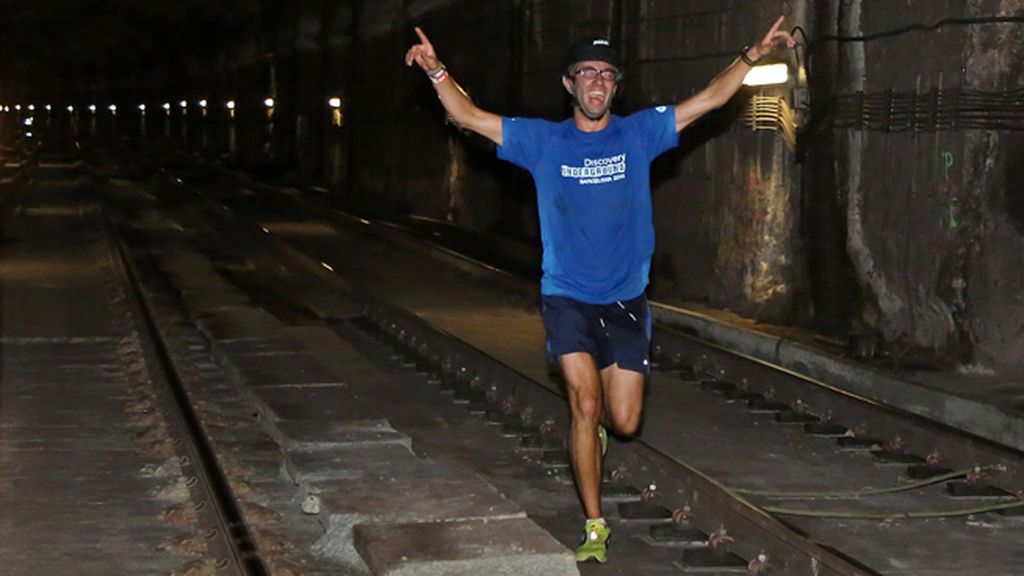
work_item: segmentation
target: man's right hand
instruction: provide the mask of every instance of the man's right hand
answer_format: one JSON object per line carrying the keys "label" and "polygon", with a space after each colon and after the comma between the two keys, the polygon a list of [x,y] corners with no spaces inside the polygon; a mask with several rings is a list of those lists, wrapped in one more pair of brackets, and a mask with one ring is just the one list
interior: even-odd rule
{"label": "man's right hand", "polygon": [[411,67],[414,63],[420,66],[423,71],[428,73],[438,69],[441,65],[433,46],[421,28],[415,26],[415,31],[421,42],[413,46],[409,49],[406,55],[405,60],[406,65]]}
{"label": "man's right hand", "polygon": [[[461,88],[444,72],[439,78],[432,78],[440,100],[449,116],[458,126],[480,134],[500,146],[502,142],[502,117],[478,108]],[[421,28],[415,27],[420,43],[413,45],[408,51],[405,58],[406,65],[410,67],[415,63],[427,74],[436,71],[443,66],[435,52],[433,46]]]}

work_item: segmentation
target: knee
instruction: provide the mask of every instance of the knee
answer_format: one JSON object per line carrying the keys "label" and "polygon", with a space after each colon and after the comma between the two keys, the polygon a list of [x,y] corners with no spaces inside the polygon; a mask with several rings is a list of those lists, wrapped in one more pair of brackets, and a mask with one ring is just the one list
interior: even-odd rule
{"label": "knee", "polygon": [[638,411],[637,413],[621,415],[617,414],[613,416],[613,420],[616,432],[622,436],[630,437],[635,435],[639,429],[640,421],[640,414]]}
{"label": "knee", "polygon": [[572,410],[574,418],[578,420],[591,421],[595,421],[599,420],[601,410],[600,405],[600,399],[598,395],[595,391],[576,391],[573,395]]}

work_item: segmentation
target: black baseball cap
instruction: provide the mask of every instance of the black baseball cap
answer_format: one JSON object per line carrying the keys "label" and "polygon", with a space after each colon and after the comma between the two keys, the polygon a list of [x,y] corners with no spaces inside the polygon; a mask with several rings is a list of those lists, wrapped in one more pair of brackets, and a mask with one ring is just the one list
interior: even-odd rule
{"label": "black baseball cap", "polygon": [[588,37],[575,42],[566,52],[563,69],[567,73],[570,68],[579,62],[592,60],[606,62],[622,72],[622,66],[618,54],[608,39],[597,37]]}

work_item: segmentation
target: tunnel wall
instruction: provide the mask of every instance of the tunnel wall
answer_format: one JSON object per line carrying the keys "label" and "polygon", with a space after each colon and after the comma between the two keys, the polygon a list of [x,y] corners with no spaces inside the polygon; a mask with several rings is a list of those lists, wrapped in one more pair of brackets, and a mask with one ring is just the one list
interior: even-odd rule
{"label": "tunnel wall", "polygon": [[[1024,4],[1018,1],[981,0],[965,2],[947,0],[898,3],[855,1],[831,6],[832,30],[828,31],[829,14],[819,22],[818,35],[869,36],[867,41],[834,43],[821,49],[821,60],[835,65],[834,87],[820,95],[832,101],[860,93],[889,112],[866,112],[859,118],[838,112],[826,123],[834,154],[834,188],[845,214],[846,246],[859,296],[849,314],[853,323],[879,330],[896,357],[925,354],[981,372],[1012,368],[1024,355],[1024,311],[1021,306],[1022,268],[1019,208],[1023,203],[1020,174],[1014,174],[1013,150],[1020,151],[1020,123],[1006,122],[1014,113],[1000,106],[1007,92],[1022,89],[1021,23],[963,25],[966,20],[1020,14]],[[829,194],[828,177],[815,181],[814,194]],[[915,29],[916,25],[946,20],[948,24],[927,30]],[[906,101],[918,100],[915,112],[907,113]],[[818,165],[819,176],[829,168]],[[880,36],[878,31],[900,31]]]}
{"label": "tunnel wall", "polygon": [[[561,54],[572,39],[588,34],[607,34],[621,46],[627,70],[615,111],[625,114],[654,104],[675,103],[697,92],[782,12],[805,31],[790,65],[807,64],[807,91],[795,81],[784,89],[745,89],[733,102],[683,132],[679,148],[660,157],[651,169],[657,242],[650,293],[658,299],[727,309],[761,322],[807,325],[827,334],[878,333],[893,361],[954,365],[981,372],[1024,366],[1024,264],[1023,125],[1011,91],[1022,89],[1022,24],[970,21],[1024,14],[1024,0],[751,0],[304,0],[295,2],[238,0],[237,10],[212,33],[195,39],[196,51],[128,74],[81,72],[72,85],[79,102],[120,98],[124,110],[132,98],[188,98],[187,116],[174,109],[164,130],[150,112],[147,137],[171,139],[176,145],[323,194],[337,204],[362,213],[389,218],[418,215],[534,246],[539,235],[530,175],[497,160],[492,145],[447,123],[430,82],[401,63],[417,24],[427,30],[450,72],[480,106],[496,113],[562,119],[572,112],[559,78]],[[778,129],[752,130],[742,119],[754,96],[780,97],[794,109],[800,128],[794,143]],[[116,119],[92,117],[98,131],[127,130],[139,119],[123,113]],[[338,119],[326,105],[329,96],[342,99]],[[272,117],[260,104],[267,95],[278,100]],[[236,117],[230,119],[222,103],[237,99]],[[204,116],[194,104],[202,97],[211,102]]]}

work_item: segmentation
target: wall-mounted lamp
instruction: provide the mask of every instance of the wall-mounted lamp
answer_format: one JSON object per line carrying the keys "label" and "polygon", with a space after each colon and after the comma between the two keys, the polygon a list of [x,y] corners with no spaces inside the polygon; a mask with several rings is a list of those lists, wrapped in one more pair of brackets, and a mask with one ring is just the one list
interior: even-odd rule
{"label": "wall-mounted lamp", "polygon": [[225,103],[225,106],[228,111],[229,117],[233,119],[235,116],[236,103],[234,100],[230,100]]}
{"label": "wall-mounted lamp", "polygon": [[15,106],[15,110],[20,112],[22,108],[20,104],[16,104]]}
{"label": "wall-mounted lamp", "polygon": [[755,131],[771,131],[780,133],[791,149],[796,146],[797,127],[796,118],[789,101],[792,89],[788,63],[775,60],[752,67],[743,80],[744,86],[759,87],[772,87],[772,89],[753,94],[747,106],[744,123]]}
{"label": "wall-mounted lamp", "polygon": [[752,67],[743,80],[743,84],[747,86],[761,86],[785,84],[789,82],[789,66],[785,63],[771,63]]}
{"label": "wall-mounted lamp", "polygon": [[328,100],[328,104],[331,109],[332,115],[332,125],[336,127],[342,126],[343,122],[343,116],[341,110],[341,99],[338,97],[332,97]]}
{"label": "wall-mounted lamp", "polygon": [[116,104],[112,104],[107,107],[113,116],[116,116],[117,110],[117,108]]}
{"label": "wall-mounted lamp", "polygon": [[48,112],[52,111],[52,105],[48,104],[46,105],[45,106],[45,110]]}
{"label": "wall-mounted lamp", "polygon": [[35,110],[35,106],[32,104],[31,104],[27,106],[28,111],[33,111]]}
{"label": "wall-mounted lamp", "polygon": [[137,108],[140,112],[140,115],[144,117],[146,114],[146,104],[142,103],[144,104],[139,104]]}
{"label": "wall-mounted lamp", "polygon": [[67,107],[67,111],[70,113],[74,113],[75,109],[73,105],[68,105]]}
{"label": "wall-mounted lamp", "polygon": [[274,113],[276,102],[273,97],[267,97],[263,102],[266,109],[267,118],[272,120]]}
{"label": "wall-mounted lamp", "polygon": [[198,102],[198,106],[200,107],[202,116],[206,117],[207,113],[207,100],[205,99],[200,99]]}
{"label": "wall-mounted lamp", "polygon": [[88,106],[89,111],[94,114],[95,114],[97,110],[97,106],[94,104],[92,104]]}

